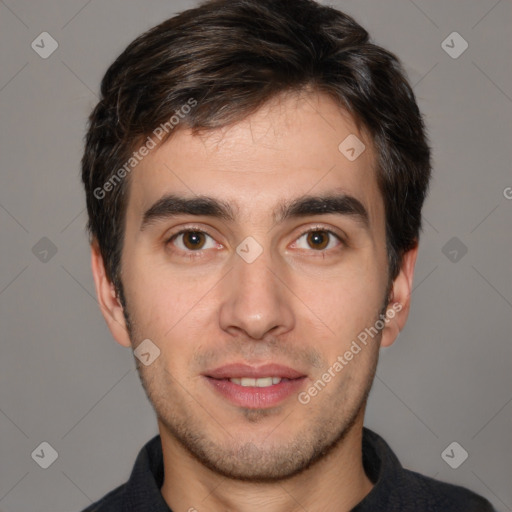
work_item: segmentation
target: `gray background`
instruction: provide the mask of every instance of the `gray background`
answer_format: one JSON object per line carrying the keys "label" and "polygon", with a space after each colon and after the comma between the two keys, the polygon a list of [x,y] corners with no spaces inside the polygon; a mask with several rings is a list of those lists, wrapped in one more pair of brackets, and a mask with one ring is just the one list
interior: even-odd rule
{"label": "gray background", "polygon": [[[1,238],[0,292],[1,324],[0,395],[0,510],[4,512],[78,511],[127,479],[138,451],[157,431],[155,416],[140,385],[131,353],[112,341],[95,299],[85,232],[85,201],[78,174],[87,115],[95,104],[100,80],[108,65],[135,36],[178,11],[195,5],[193,1],[0,0]],[[501,511],[512,510],[512,407],[510,323],[512,306],[511,241],[512,179],[509,169],[512,158],[511,2],[507,0],[435,1],[361,1],[331,2],[354,17],[371,32],[375,41],[395,52],[403,60],[428,125],[435,167],[431,191],[425,207],[425,221],[415,279],[410,320],[394,346],[383,350],[365,422],[386,439],[406,467],[439,479],[464,485],[487,497]],[[470,454],[458,469],[449,467],[440,454],[455,440]],[[42,469],[30,455],[45,440],[58,452],[58,459],[47,469]],[[440,45],[455,30],[470,44],[467,50],[455,60]],[[45,30],[60,46],[45,60],[30,45]],[[447,42],[457,50],[461,42]]]}

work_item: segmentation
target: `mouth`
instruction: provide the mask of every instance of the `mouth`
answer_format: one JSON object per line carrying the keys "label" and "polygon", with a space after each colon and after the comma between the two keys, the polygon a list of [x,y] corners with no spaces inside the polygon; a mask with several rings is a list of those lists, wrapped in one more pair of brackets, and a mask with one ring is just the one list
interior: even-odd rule
{"label": "mouth", "polygon": [[219,396],[236,406],[253,409],[263,409],[277,406],[291,395],[299,392],[307,377],[306,375],[289,367],[273,364],[256,367],[240,364],[231,364],[207,371],[203,375],[212,390]]}

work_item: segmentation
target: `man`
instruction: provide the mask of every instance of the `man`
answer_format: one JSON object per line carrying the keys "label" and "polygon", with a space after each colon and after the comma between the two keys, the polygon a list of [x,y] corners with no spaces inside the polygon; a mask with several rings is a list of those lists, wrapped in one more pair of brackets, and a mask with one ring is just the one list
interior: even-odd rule
{"label": "man", "polygon": [[405,470],[383,439],[363,426],[365,408],[378,361],[379,348],[391,345],[407,321],[424,199],[432,170],[424,123],[397,57],[370,42],[366,31],[346,14],[307,0],[220,0],[203,4],[166,21],[134,40],[109,69],[102,82],[101,99],[92,114],[82,163],[91,237],[93,274],[101,310],[116,341],[133,349],[142,384],[157,414],[159,434],[141,450],[129,481],[89,507],[86,511],[271,511],[490,511],[490,503],[470,491]]}

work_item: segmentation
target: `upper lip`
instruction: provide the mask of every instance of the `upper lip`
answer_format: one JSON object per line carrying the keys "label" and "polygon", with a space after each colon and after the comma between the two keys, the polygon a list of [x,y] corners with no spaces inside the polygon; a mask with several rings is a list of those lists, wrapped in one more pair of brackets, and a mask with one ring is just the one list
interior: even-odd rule
{"label": "upper lip", "polygon": [[205,376],[217,379],[242,378],[250,378],[277,377],[291,379],[299,378],[305,376],[304,374],[289,367],[277,364],[267,364],[260,366],[252,366],[242,363],[232,363],[204,372]]}

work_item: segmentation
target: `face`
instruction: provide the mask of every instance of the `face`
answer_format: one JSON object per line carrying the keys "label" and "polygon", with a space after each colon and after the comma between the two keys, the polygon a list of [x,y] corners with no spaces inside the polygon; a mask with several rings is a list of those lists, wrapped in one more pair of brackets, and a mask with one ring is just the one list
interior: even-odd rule
{"label": "face", "polygon": [[[397,334],[390,326],[396,323],[396,318],[362,343],[361,333],[376,325],[387,304],[388,281],[384,205],[376,183],[374,150],[348,117],[327,96],[311,94],[277,98],[241,123],[195,136],[187,129],[177,130],[171,139],[144,158],[131,176],[121,274],[130,324],[129,337],[113,324],[123,324],[123,316],[115,312],[108,322],[118,342],[134,348],[148,338],[161,352],[147,367],[136,359],[143,386],[157,414],[162,437],[180,446],[207,467],[223,475],[249,480],[279,479],[299,473],[339,443],[364,410],[364,404],[373,379],[380,342],[390,344]],[[348,135],[356,135],[367,148],[352,162],[337,148]]]}

